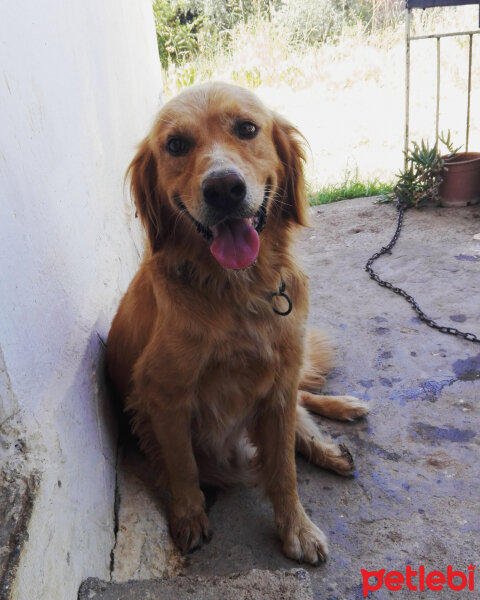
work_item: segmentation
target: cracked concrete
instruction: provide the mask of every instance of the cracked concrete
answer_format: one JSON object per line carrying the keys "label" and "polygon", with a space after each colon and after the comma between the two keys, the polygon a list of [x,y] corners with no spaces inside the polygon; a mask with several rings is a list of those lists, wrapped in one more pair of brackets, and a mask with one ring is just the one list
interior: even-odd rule
{"label": "cracked concrete", "polygon": [[39,483],[39,475],[28,461],[27,445],[25,437],[25,432],[20,417],[20,411],[4,361],[3,354],[0,347],[0,414],[3,418],[0,422],[0,548],[0,600],[6,600],[10,597],[19,565],[21,553],[24,543],[28,538],[28,528]]}
{"label": "cracked concrete", "polygon": [[[347,480],[297,459],[299,493],[308,513],[330,538],[330,556],[327,563],[316,568],[306,567],[311,579],[313,597],[319,600],[355,600],[363,598],[361,569],[405,570],[407,564],[445,571],[447,564],[465,572],[469,563],[478,564],[480,549],[480,474],[478,424],[480,409],[480,345],[436,332],[420,322],[407,302],[371,281],[363,268],[368,257],[388,242],[395,228],[396,212],[391,206],[374,205],[372,200],[362,199],[312,209],[313,228],[304,232],[299,245],[306,270],[311,278],[311,324],[329,333],[337,352],[337,363],[324,389],[331,394],[350,393],[370,402],[371,415],[359,423],[320,422],[323,430],[337,441],[347,444],[356,459],[357,476]],[[170,544],[160,497],[149,481],[151,474],[141,457],[128,452],[119,475],[119,528],[112,581],[161,577],[175,589],[177,572],[190,577],[226,576],[244,570],[289,570],[294,565],[282,555],[270,506],[258,489],[230,489],[216,493],[209,515],[215,535],[209,545],[182,559]],[[392,255],[381,258],[374,266],[381,277],[405,288],[428,315],[442,323],[480,335],[480,240],[473,239],[480,231],[480,206],[458,209],[430,208],[406,213],[404,230]],[[96,599],[155,597],[158,583],[147,582],[95,592]],[[406,597],[404,592],[390,592],[384,588],[372,595],[377,599]],[[451,590],[435,591],[435,598],[451,598]],[[137,585],[138,596],[129,595]]]}
{"label": "cracked concrete", "polygon": [[155,488],[151,472],[143,457],[131,441],[126,443],[119,449],[115,513],[115,543],[112,550],[111,575],[111,582],[126,582],[133,579],[148,579],[173,576],[182,572],[181,566],[182,560],[169,535],[167,522],[163,516],[164,512],[165,500],[162,496],[162,491]]}
{"label": "cracked concrete", "polygon": [[13,586],[18,568],[21,552],[24,542],[28,537],[28,528],[39,483],[39,478],[36,472],[27,473],[27,468],[18,465],[14,467],[10,464],[3,467],[0,472],[0,522],[2,526],[0,530],[0,599],[8,600]]}

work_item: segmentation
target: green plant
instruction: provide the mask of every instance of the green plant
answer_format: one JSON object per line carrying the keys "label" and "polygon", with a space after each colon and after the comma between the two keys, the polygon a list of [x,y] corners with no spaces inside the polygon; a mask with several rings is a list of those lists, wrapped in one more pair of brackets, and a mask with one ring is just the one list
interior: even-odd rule
{"label": "green plant", "polygon": [[255,88],[262,84],[261,73],[257,67],[253,67],[252,69],[247,69],[243,68],[239,71],[232,71],[232,78],[236,83],[243,84],[251,88]]}
{"label": "green plant", "polygon": [[203,15],[210,24],[218,30],[223,31],[232,29],[237,23],[241,22],[245,23],[252,17],[258,19],[264,16],[269,16],[275,1],[271,2],[267,0],[186,0],[188,6],[198,13]]}
{"label": "green plant", "polygon": [[[230,57],[248,33],[252,39],[262,35],[268,23],[270,33],[275,37],[275,45],[288,48],[289,52],[297,51],[303,54],[328,41],[335,42],[351,28],[368,33],[395,20],[397,0],[377,0],[372,4],[371,0],[152,0],[160,59],[163,69],[170,72],[176,67],[195,61],[216,64]],[[297,73],[286,73],[284,77],[297,80]],[[252,78],[252,86],[258,85],[258,76]],[[247,78],[240,74],[240,79],[251,85]],[[264,55],[259,55],[257,59],[262,60]]]}
{"label": "green plant", "polygon": [[153,9],[156,29],[158,50],[162,67],[167,70],[170,62],[180,65],[194,58],[198,52],[198,45],[197,34],[203,23],[203,17],[192,12],[187,6],[185,2],[172,2],[168,0],[153,0]]}
{"label": "green plant", "polygon": [[457,153],[460,148],[454,148],[449,131],[446,137],[442,134],[438,140],[446,147],[449,153],[446,157],[442,155],[437,144],[432,147],[422,139],[420,144],[413,142],[410,148],[405,152],[406,164],[404,170],[399,173],[397,182],[391,196],[385,200],[396,198],[403,207],[419,207],[430,201],[439,203],[439,188],[442,182],[442,173],[446,159]]}
{"label": "green plant", "polygon": [[275,15],[275,21],[287,37],[290,44],[297,48],[302,48],[323,43],[328,39],[339,35],[345,20],[345,11],[342,3],[335,0],[285,0]]}
{"label": "green plant", "polygon": [[309,47],[321,45],[329,41],[335,41],[351,28],[357,28],[369,34],[379,29],[394,25],[401,19],[401,3],[394,0],[378,0],[374,2],[370,0],[283,0],[276,4],[273,14],[273,20],[280,28],[292,47],[304,50]]}
{"label": "green plant", "polygon": [[345,179],[342,183],[323,186],[317,191],[309,196],[311,205],[318,205],[336,202],[341,200],[366,197],[378,196],[390,194],[393,189],[393,183],[382,182],[376,178],[372,180],[360,180],[358,174],[358,169],[353,173],[348,169],[345,174]]}

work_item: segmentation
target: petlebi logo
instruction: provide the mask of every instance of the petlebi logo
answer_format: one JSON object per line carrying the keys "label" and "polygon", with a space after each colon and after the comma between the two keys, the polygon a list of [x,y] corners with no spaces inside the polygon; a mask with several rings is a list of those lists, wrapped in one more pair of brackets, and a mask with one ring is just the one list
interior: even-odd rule
{"label": "petlebi logo", "polygon": [[[444,589],[449,589],[455,592],[460,591],[474,591],[475,587],[475,565],[469,564],[466,572],[455,570],[450,564],[442,571],[438,570],[434,570],[427,572],[423,564],[414,570],[411,565],[407,565],[404,574],[400,571],[392,571],[386,572],[386,568],[375,571],[369,571],[361,569],[363,581],[363,596],[368,597],[369,593],[380,590],[383,587],[391,591],[398,591],[407,589],[413,592],[422,592],[426,590],[436,591],[440,591]],[[375,577],[376,581],[371,582],[370,579]]]}

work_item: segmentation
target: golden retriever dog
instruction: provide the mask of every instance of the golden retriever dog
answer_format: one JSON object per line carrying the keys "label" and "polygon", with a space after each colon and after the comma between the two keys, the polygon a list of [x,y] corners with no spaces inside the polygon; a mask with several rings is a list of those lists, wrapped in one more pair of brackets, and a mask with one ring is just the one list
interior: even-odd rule
{"label": "golden retriever dog", "polygon": [[293,231],[307,224],[308,211],[303,178],[304,154],[301,135],[290,123],[264,106],[250,91],[229,84],[211,83],[189,88],[164,105],[128,169],[133,198],[148,237],[144,260],[121,302],[106,343],[108,372],[130,418],[132,426],[160,481],[164,477],[169,491],[169,524],[172,537],[182,552],[187,553],[211,538],[201,483],[227,484],[251,476],[262,485],[272,504],[285,555],[314,565],[327,556],[327,537],[307,516],[296,491],[295,448],[314,463],[346,476],[353,472],[353,460],[345,446],[323,440],[307,409],[328,417],[350,420],[367,414],[365,403],[350,396],[325,397],[315,394],[329,365],[329,351],[320,335],[305,331],[309,304],[308,279],[296,263],[292,250]]}

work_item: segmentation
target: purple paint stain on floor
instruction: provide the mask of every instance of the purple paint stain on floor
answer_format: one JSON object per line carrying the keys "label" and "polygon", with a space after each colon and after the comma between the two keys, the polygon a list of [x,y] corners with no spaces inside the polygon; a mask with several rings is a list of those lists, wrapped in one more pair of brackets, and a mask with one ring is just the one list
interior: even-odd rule
{"label": "purple paint stain on floor", "polygon": [[375,364],[377,368],[382,366],[383,362],[384,361],[392,358],[393,356],[392,352],[390,351],[384,351],[377,355],[377,356],[375,360]]}
{"label": "purple paint stain on floor", "polygon": [[360,584],[356,586],[351,590],[354,594],[354,600],[363,600],[364,597],[363,592],[363,584]]}
{"label": "purple paint stain on floor", "polygon": [[347,394],[355,397],[361,400],[368,401],[370,401],[372,397],[371,396],[371,395],[366,392],[359,392],[349,385],[348,387],[347,385]]}
{"label": "purple paint stain on floor", "polygon": [[460,254],[461,255],[455,255],[455,257],[457,260],[473,262],[475,261],[479,261],[480,259],[480,257],[476,256]]}
{"label": "purple paint stain on floor", "polygon": [[452,366],[454,372],[457,379],[461,381],[474,381],[480,379],[480,353],[478,355],[464,359],[465,360],[460,359],[454,362]]}
{"label": "purple paint stain on floor", "polygon": [[359,383],[361,385],[367,389],[370,389],[373,385],[373,380],[371,379],[369,380],[360,380]]}
{"label": "purple paint stain on floor", "polygon": [[415,388],[395,390],[389,397],[390,400],[398,401],[402,407],[407,401],[417,399],[419,398],[433,402],[438,398],[444,388],[453,384],[456,380],[454,377],[440,381],[430,380],[423,381],[419,386]]}
{"label": "purple paint stain on floor", "polygon": [[429,396],[425,399],[435,398],[439,396],[444,387],[451,386],[455,381],[454,377],[448,379],[439,381],[429,380],[426,381],[421,384],[421,388],[426,396]]}
{"label": "purple paint stain on floor", "polygon": [[370,440],[362,442],[362,447],[369,452],[376,454],[379,457],[386,460],[397,462],[401,459],[401,455],[395,452],[392,452],[387,450],[378,444]]}
{"label": "purple paint stain on floor", "polygon": [[471,430],[462,430],[451,426],[439,427],[425,423],[419,422],[414,424],[413,424],[411,428],[414,433],[415,437],[419,437],[433,444],[437,444],[443,441],[457,442],[466,442],[476,436],[475,432]]}

